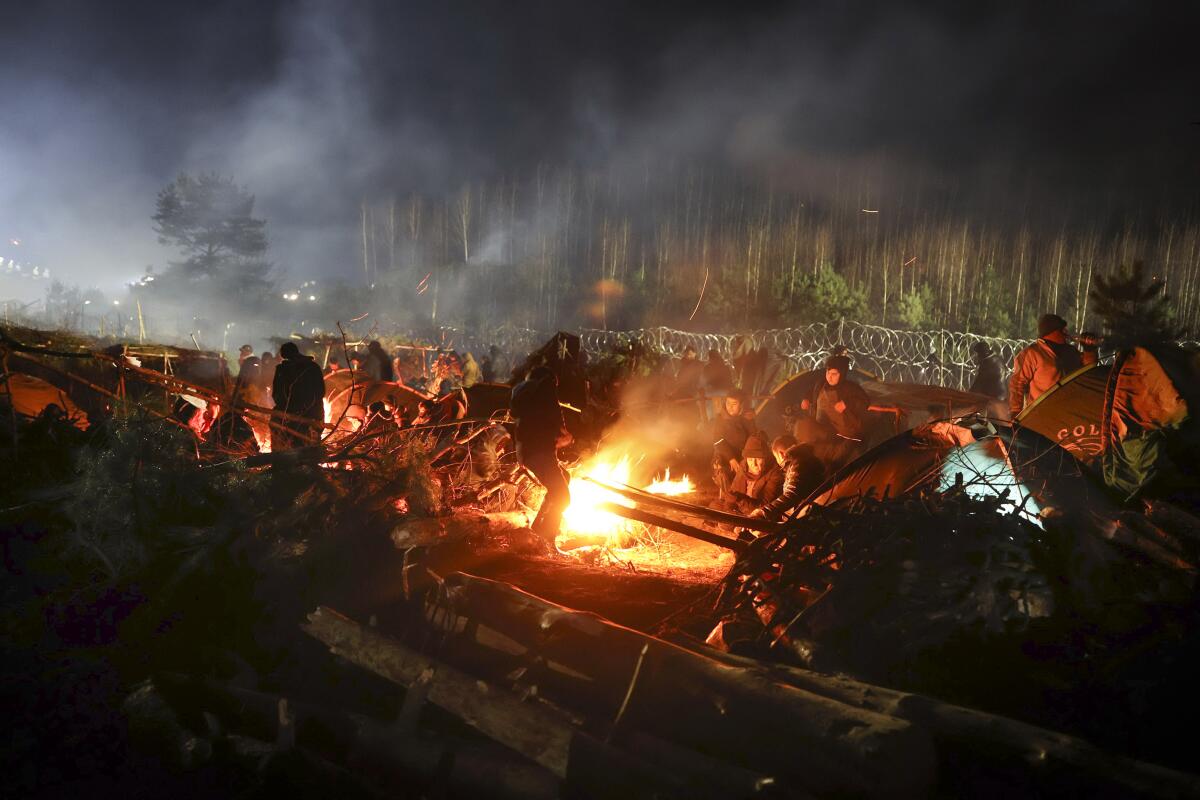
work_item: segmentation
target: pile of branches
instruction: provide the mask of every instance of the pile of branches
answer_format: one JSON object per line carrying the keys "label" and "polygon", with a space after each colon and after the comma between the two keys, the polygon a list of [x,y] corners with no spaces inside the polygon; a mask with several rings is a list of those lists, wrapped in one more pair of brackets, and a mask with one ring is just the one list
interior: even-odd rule
{"label": "pile of branches", "polygon": [[[1139,513],[1106,520],[1087,510],[1047,514],[1037,523],[1019,514],[1007,496],[974,497],[959,488],[889,499],[861,497],[824,507],[814,505],[802,518],[749,544],[720,586],[709,643],[727,651],[773,658],[828,672],[845,672],[860,678],[990,709],[1026,708],[1038,723],[1088,729],[1073,704],[1086,694],[1120,699],[1143,675],[1140,667],[1187,649],[1188,631],[1195,630],[1194,567],[1163,545],[1164,538],[1179,542]],[[1061,693],[1061,707],[1046,699]]]}

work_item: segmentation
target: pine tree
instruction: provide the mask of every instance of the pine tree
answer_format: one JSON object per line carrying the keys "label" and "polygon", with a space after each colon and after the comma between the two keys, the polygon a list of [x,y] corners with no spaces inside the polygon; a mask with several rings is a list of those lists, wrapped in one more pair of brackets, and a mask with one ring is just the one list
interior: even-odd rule
{"label": "pine tree", "polygon": [[1129,349],[1138,346],[1149,348],[1175,342],[1185,333],[1173,325],[1174,314],[1165,291],[1165,283],[1156,276],[1147,278],[1144,262],[1136,261],[1131,268],[1122,267],[1115,273],[1107,277],[1096,275],[1095,285],[1089,294],[1093,312],[1104,321],[1106,345],[1118,350]]}

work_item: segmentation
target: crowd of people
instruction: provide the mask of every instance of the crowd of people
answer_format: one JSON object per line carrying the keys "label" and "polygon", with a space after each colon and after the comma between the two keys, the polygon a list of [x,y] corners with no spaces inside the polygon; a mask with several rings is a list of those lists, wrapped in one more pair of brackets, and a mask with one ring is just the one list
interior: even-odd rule
{"label": "crowd of people", "polygon": [[[868,393],[853,376],[849,355],[843,347],[830,355],[789,421],[787,433],[772,438],[757,427],[753,403],[755,378],[726,361],[715,347],[701,360],[695,347],[687,346],[673,369],[658,375],[665,383],[659,401],[675,415],[694,419],[697,429],[711,435],[713,482],[717,491],[714,507],[744,515],[780,520],[833,473],[865,451],[872,414],[896,409],[874,405]],[[248,344],[240,349],[231,409],[185,396],[176,412],[201,438],[231,449],[248,449],[269,439],[273,451],[320,442],[325,427],[334,427],[329,436],[344,436],[368,426],[422,427],[464,419],[469,410],[466,388],[506,377],[503,353],[491,346],[480,363],[470,353],[411,346],[386,351],[379,341],[371,341],[365,349],[346,352],[345,363],[372,384],[389,383],[407,387],[421,397],[413,408],[384,397],[365,406],[352,396],[333,426],[326,426],[326,378],[344,369],[335,359],[323,369],[293,342],[283,343],[277,356],[269,351],[256,356]],[[1097,338],[1087,334],[1071,336],[1064,318],[1049,313],[1039,318],[1036,341],[1016,355],[1007,382],[1001,361],[985,341],[972,346],[975,371],[969,391],[990,398],[995,416],[1014,417],[1071,372],[1097,359]],[[512,390],[510,408],[516,424],[514,437],[518,458],[548,491],[534,524],[535,532],[553,541],[570,498],[568,479],[556,451],[571,440],[562,412],[556,373],[543,364],[534,364]],[[258,416],[237,413],[243,407],[272,408],[270,424]]]}
{"label": "crowd of people", "polygon": [[[276,451],[318,443],[327,435],[337,440],[366,427],[394,426],[400,428],[432,426],[464,419],[470,407],[466,389],[495,377],[506,364],[497,347],[490,348],[481,365],[472,354],[428,347],[394,347],[391,354],[375,339],[363,349],[348,350],[342,358],[328,358],[324,368],[294,342],[285,342],[276,354],[268,350],[257,356],[249,344],[239,348],[235,375],[224,369],[226,385],[233,385],[228,404],[189,395],[179,397],[173,416],[189,428],[203,444],[231,452]],[[327,378],[349,369],[363,377],[358,392],[351,390],[336,419],[326,420]],[[386,393],[367,405],[359,402],[366,386],[392,384],[408,388],[401,403]],[[270,413],[246,413],[250,408]]]}

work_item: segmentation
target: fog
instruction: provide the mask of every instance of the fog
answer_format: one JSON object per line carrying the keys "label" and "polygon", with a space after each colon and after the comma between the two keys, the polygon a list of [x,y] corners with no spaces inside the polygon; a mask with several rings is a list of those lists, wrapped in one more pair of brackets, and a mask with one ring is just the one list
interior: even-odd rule
{"label": "fog", "polygon": [[[266,220],[280,284],[364,278],[361,209],[413,196],[453,198],[466,186],[506,181],[528,185],[539,168],[572,169],[619,185],[632,206],[657,194],[653,183],[664,166],[730,171],[770,192],[794,192],[817,203],[907,208],[914,217],[950,213],[969,219],[1124,225],[1141,218],[1194,212],[1199,128],[1185,12],[1133,2],[1092,3],[1084,10],[1013,4],[991,9],[885,3],[769,4],[754,12],[692,4],[407,4],[298,1],[255,4],[217,2],[195,9],[165,9],[150,3],[47,2],[12,11],[0,37],[0,258],[50,270],[54,278],[114,294],[149,267],[162,272],[176,255],[157,242],[150,222],[156,193],[181,171],[228,174],[257,197],[256,214]],[[526,214],[479,223],[474,250],[478,263],[498,263],[515,238],[548,237],[565,222],[560,216]],[[0,273],[0,297],[34,299],[46,283]],[[460,281],[443,304],[477,303]]]}

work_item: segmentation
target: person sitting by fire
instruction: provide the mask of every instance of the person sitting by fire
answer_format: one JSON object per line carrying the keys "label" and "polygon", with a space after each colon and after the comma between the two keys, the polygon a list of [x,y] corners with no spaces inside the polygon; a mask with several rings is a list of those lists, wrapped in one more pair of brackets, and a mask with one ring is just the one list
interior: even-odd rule
{"label": "person sitting by fire", "polygon": [[[1046,313],[1038,320],[1038,339],[1015,356],[1008,386],[1009,392],[1008,399],[1011,415],[1015,419],[1023,409],[1064,378],[1085,365],[1096,363],[1098,359],[1098,339],[1093,335],[1084,333],[1075,338],[1069,334],[1067,321],[1054,313]],[[1082,352],[1074,346],[1076,341],[1084,347]]]}
{"label": "person sitting by fire", "polygon": [[745,408],[745,395],[739,390],[729,390],[724,398],[721,412],[713,421],[712,433],[714,452],[713,457],[714,479],[723,498],[729,490],[744,449],[749,438],[757,432],[757,428],[753,421],[753,412]]}
{"label": "person sitting by fire", "polygon": [[546,489],[546,495],[531,527],[532,531],[552,545],[560,530],[562,515],[570,503],[569,476],[559,463],[557,449],[571,443],[572,438],[565,425],[557,393],[558,383],[557,376],[548,366],[540,365],[530,370],[525,380],[513,388],[510,409],[517,422],[515,434],[516,448],[518,459]]}
{"label": "person sitting by fire", "polygon": [[772,442],[771,451],[775,461],[783,471],[782,488],[777,497],[761,504],[750,511],[749,516],[774,520],[780,520],[804,500],[821,485],[825,476],[824,467],[812,445],[797,442],[794,436],[784,434]]}
{"label": "person sitting by fire", "polygon": [[809,413],[812,419],[828,436],[828,447],[824,448],[827,469],[832,472],[855,457],[863,448],[869,411],[871,403],[866,391],[856,382],[849,378],[850,362],[846,355],[832,355],[826,361],[824,378],[815,386],[811,397],[802,401],[801,408]]}
{"label": "person sitting by fire", "polygon": [[431,399],[422,399],[418,402],[417,413],[411,422],[411,427],[419,427],[432,425],[439,421],[439,409],[437,403]]}
{"label": "person sitting by fire", "polygon": [[745,515],[777,498],[783,489],[784,474],[778,462],[772,454],[767,441],[760,432],[748,438],[742,453],[743,457],[726,497],[718,500],[713,507],[717,509]]}

